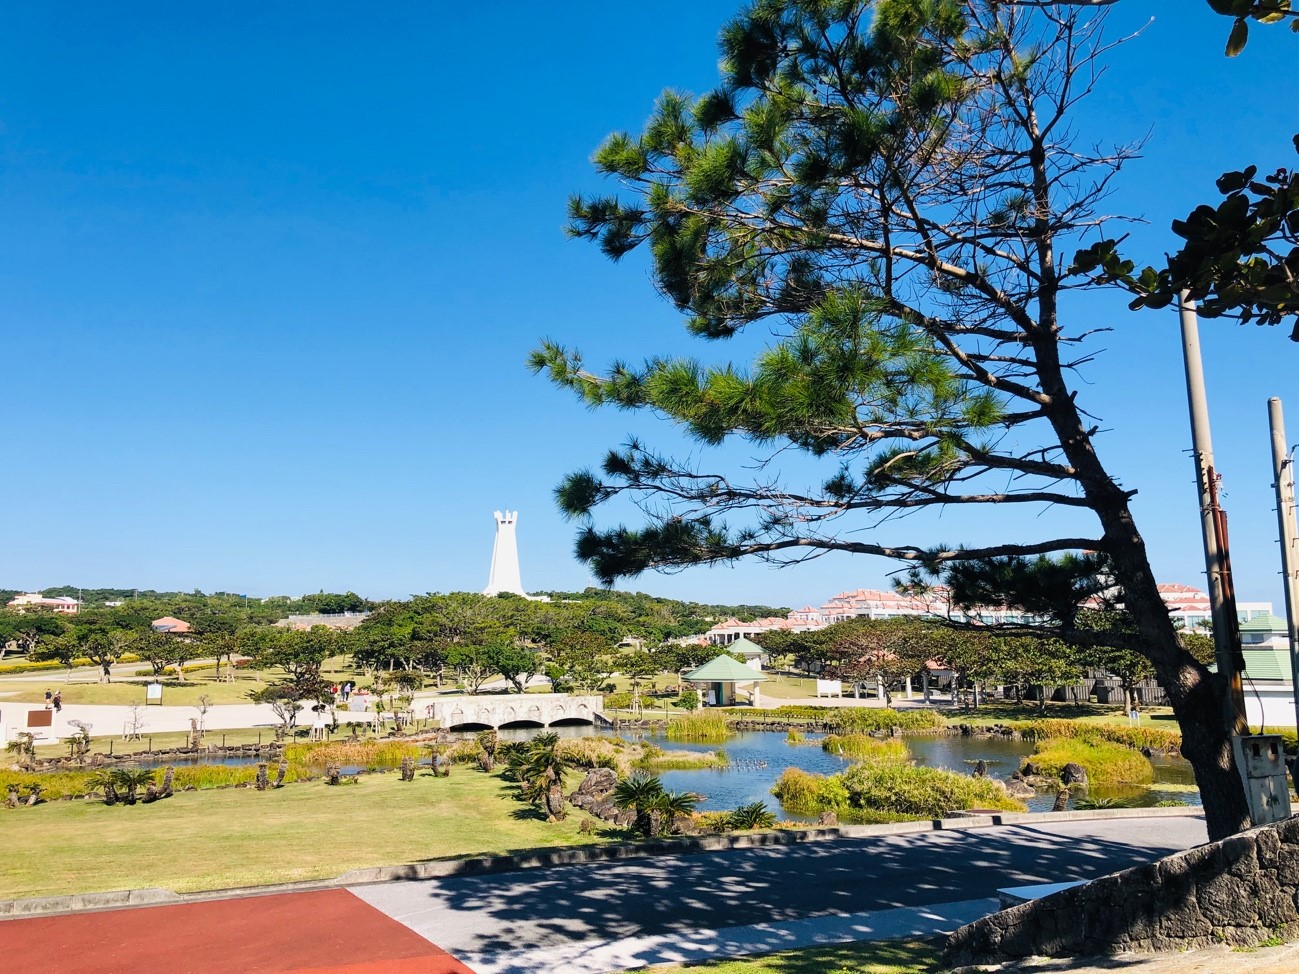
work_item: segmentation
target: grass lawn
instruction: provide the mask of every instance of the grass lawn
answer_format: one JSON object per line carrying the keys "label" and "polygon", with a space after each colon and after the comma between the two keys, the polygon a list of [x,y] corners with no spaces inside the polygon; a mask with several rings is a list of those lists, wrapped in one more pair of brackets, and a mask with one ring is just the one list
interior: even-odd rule
{"label": "grass lawn", "polygon": [[547,846],[563,846],[603,841],[577,832],[583,815],[574,811],[562,823],[548,824],[536,810],[514,798],[516,787],[495,775],[458,767],[448,779],[419,773],[413,782],[403,783],[396,774],[363,775],[359,784],[330,787],[319,781],[293,784],[266,793],[242,788],[181,793],[153,804],[109,807],[96,800],[62,801],[0,812],[4,836],[4,868],[0,873],[0,899],[157,886],[182,892],[335,877],[349,869]]}
{"label": "grass lawn", "polygon": [[[1042,719],[1069,719],[1084,723],[1107,723],[1128,725],[1127,713],[1122,706],[1048,702],[1043,713],[1036,702],[1019,703],[995,701],[980,706],[977,710],[966,710],[943,707],[939,709],[950,722],[984,725],[1014,721],[1028,721]],[[1170,707],[1152,707],[1141,710],[1141,722],[1143,726],[1152,726],[1175,731],[1178,725]]]}
{"label": "grass lawn", "polygon": [[[147,752],[151,744],[157,750],[189,746],[189,731],[150,733],[146,726],[140,740],[125,741],[108,734],[92,738],[90,752],[117,755]],[[271,742],[274,737],[274,729],[267,727],[258,728],[214,730],[206,732],[205,743],[214,746],[230,746]],[[66,742],[36,745],[36,754],[38,758],[67,757],[69,753],[69,746]],[[309,732],[309,727],[298,729],[301,736],[306,737]]]}
{"label": "grass lawn", "polygon": [[[116,705],[145,704],[145,685],[153,681],[147,677],[114,678],[112,683],[98,683],[93,676],[75,677],[66,683],[61,672],[45,683],[26,680],[0,680],[0,700],[34,703],[43,702],[45,689],[61,691],[64,704]],[[198,704],[200,696],[208,696],[214,704],[250,703],[247,694],[266,685],[253,672],[239,672],[233,684],[215,680],[211,669],[187,675],[183,684],[177,684],[173,676],[162,679],[164,705],[193,706]]]}
{"label": "grass lawn", "polygon": [[684,965],[661,966],[644,969],[653,974],[683,971],[697,971],[701,974],[925,974],[942,970],[939,945],[926,941],[877,941],[805,948],[733,960],[716,960]]}

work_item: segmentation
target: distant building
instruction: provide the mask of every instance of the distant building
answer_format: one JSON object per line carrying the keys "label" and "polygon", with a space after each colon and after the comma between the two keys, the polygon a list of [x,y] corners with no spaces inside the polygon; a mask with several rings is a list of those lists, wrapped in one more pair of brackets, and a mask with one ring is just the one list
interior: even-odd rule
{"label": "distant building", "polygon": [[9,601],[7,607],[21,613],[30,608],[44,608],[60,614],[77,614],[81,603],[77,600],[67,597],[61,597],[45,598],[40,592],[20,594]]}
{"label": "distant building", "polygon": [[[1179,583],[1160,583],[1157,587],[1174,620],[1181,623],[1187,630],[1205,630],[1211,626],[1210,600],[1207,592]],[[1237,601],[1237,617],[1242,624],[1263,616],[1270,616],[1272,612],[1272,602],[1241,602]]]}
{"label": "distant building", "polygon": [[[1000,606],[952,607],[948,589],[937,585],[920,597],[891,591],[860,589],[838,593],[818,608],[810,605],[790,612],[785,620],[766,619],[743,624],[731,619],[716,626],[707,634],[708,642],[723,646],[743,636],[749,638],[758,633],[782,628],[797,632],[818,629],[854,618],[885,619],[904,617],[948,618],[967,623],[998,624],[1031,623],[1035,618],[1021,610]],[[1211,621],[1208,593],[1190,586],[1178,583],[1160,583],[1157,587],[1169,610],[1170,616],[1188,630],[1205,630]],[[1272,602],[1237,602],[1237,615],[1243,627],[1252,620],[1271,616]]]}
{"label": "distant building", "polygon": [[151,627],[154,631],[159,632],[177,634],[189,633],[193,627],[189,623],[174,617],[167,616],[151,621]]}
{"label": "distant building", "polygon": [[299,630],[306,630],[316,626],[325,626],[332,629],[343,630],[350,630],[360,625],[371,613],[366,611],[362,612],[291,614],[285,619],[277,621],[274,625],[278,627]]}

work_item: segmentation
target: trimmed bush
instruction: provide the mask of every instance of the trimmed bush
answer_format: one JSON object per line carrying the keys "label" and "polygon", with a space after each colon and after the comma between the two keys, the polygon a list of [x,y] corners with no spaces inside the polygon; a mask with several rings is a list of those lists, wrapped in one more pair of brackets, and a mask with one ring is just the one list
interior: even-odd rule
{"label": "trimmed bush", "polygon": [[849,734],[845,735],[831,734],[822,739],[821,744],[823,752],[875,763],[901,764],[910,760],[910,754],[904,742],[894,738],[877,738],[862,734]]}
{"label": "trimmed bush", "polygon": [[[29,661],[9,663],[0,663],[0,674],[30,672],[64,669],[64,665],[56,660],[45,660],[43,661]],[[87,658],[77,658],[72,661],[72,667],[85,667],[98,666],[93,661]],[[137,654],[125,653],[119,658],[118,663],[126,663],[137,662],[141,659]]]}
{"label": "trimmed bush", "polygon": [[632,700],[632,694],[628,691],[624,691],[605,694],[603,697],[603,705],[604,709],[612,709],[625,710],[631,708]]}
{"label": "trimmed bush", "polygon": [[1041,774],[1051,777],[1059,777],[1065,765],[1071,762],[1080,765],[1087,773],[1091,785],[1130,784],[1147,784],[1153,782],[1154,770],[1150,762],[1135,749],[1107,741],[1061,738],[1049,738],[1036,746],[1034,753],[1025,761]]}

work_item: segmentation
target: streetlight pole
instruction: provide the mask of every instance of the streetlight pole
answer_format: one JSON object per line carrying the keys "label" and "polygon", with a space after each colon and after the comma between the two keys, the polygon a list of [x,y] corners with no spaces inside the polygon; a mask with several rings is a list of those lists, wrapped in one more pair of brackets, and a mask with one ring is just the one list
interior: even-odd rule
{"label": "streetlight pole", "polygon": [[1231,576],[1226,530],[1226,519],[1218,501],[1218,478],[1215,468],[1198,332],[1198,322],[1194,302],[1184,290],[1180,296],[1179,309],[1194,459],[1200,498],[1201,524],[1218,675],[1225,682],[1224,709],[1225,726],[1234,738],[1248,734],[1242,679],[1243,659],[1240,649],[1239,625]]}
{"label": "streetlight pole", "polygon": [[[1289,648],[1297,727],[1299,727],[1299,530],[1296,526],[1294,463],[1286,441],[1281,399],[1274,397],[1268,400],[1268,406],[1277,507]],[[1291,767],[1292,776],[1299,787],[1299,757]]]}

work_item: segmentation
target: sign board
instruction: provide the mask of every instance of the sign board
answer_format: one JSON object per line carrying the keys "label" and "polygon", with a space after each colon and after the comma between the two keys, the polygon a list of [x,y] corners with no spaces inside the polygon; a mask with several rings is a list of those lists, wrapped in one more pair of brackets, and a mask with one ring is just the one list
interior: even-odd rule
{"label": "sign board", "polygon": [[159,683],[151,683],[146,685],[146,704],[151,703],[161,704],[163,686]]}
{"label": "sign board", "polygon": [[830,680],[816,679],[816,697],[829,696],[842,697],[842,681],[836,679]]}
{"label": "sign board", "polygon": [[27,727],[53,727],[53,710],[43,709],[37,710],[29,710],[27,716]]}

